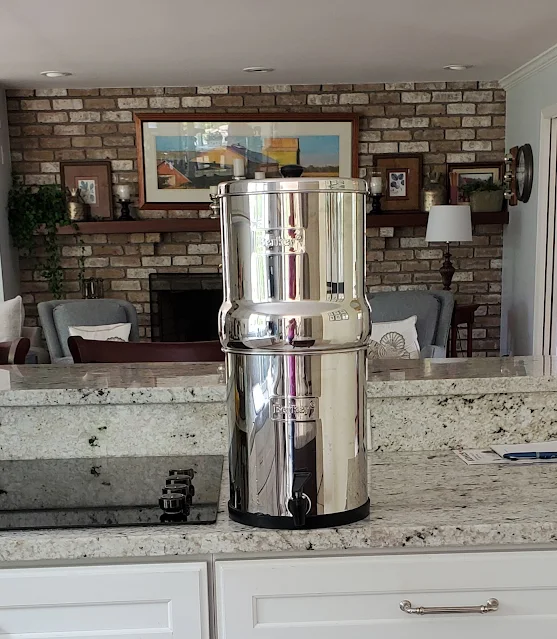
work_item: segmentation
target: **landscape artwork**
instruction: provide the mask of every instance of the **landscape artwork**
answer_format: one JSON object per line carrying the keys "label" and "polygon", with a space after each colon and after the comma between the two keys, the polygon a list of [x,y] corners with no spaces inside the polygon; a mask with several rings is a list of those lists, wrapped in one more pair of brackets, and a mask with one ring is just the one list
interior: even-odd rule
{"label": "landscape artwork", "polygon": [[253,178],[255,172],[265,172],[267,177],[280,177],[280,167],[289,164],[298,164],[304,167],[304,176],[309,177],[339,177],[339,135],[314,135],[276,138],[265,138],[257,136],[229,136],[221,132],[208,132],[207,136],[156,136],[155,140],[156,148],[158,189],[206,189],[233,178],[233,164],[235,159],[241,159],[244,163],[246,178]]}
{"label": "landscape artwork", "polygon": [[256,172],[264,172],[267,178],[280,177],[280,167],[293,164],[304,166],[303,176],[319,178],[351,177],[355,169],[353,165],[352,122],[280,122],[256,121],[252,122],[196,121],[144,121],[141,128],[142,134],[143,178],[140,190],[144,196],[143,208],[155,208],[155,203],[163,204],[198,203],[204,206],[209,200],[210,188],[233,179],[234,161],[242,160],[246,179],[253,179]]}

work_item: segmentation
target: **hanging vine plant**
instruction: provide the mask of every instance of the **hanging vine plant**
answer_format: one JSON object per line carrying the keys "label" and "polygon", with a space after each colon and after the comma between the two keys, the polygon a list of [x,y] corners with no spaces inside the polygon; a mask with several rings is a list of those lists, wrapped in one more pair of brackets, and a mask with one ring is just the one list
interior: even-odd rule
{"label": "hanging vine plant", "polygon": [[32,252],[36,244],[37,231],[41,233],[44,237],[46,255],[38,268],[40,275],[48,281],[49,289],[55,299],[63,298],[63,271],[61,267],[61,248],[58,242],[57,231],[58,227],[71,224],[67,211],[64,193],[59,185],[44,185],[33,187],[25,185],[21,176],[14,176],[13,184],[8,197],[8,211],[10,232],[15,247]]}

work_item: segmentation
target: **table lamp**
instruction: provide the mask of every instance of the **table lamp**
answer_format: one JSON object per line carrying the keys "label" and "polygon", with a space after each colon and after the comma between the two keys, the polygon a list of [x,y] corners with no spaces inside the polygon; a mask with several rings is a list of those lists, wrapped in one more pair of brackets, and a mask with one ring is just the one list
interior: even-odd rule
{"label": "table lamp", "polygon": [[455,269],[451,261],[450,242],[461,242],[472,241],[471,209],[469,205],[437,205],[431,207],[429,214],[426,235],[426,242],[446,242],[446,250],[443,263],[440,270],[444,290],[450,290]]}

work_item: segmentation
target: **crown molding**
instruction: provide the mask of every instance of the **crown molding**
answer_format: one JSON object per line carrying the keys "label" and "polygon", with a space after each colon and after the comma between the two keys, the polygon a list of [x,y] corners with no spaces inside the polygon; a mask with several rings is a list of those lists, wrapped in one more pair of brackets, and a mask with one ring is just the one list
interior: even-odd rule
{"label": "crown molding", "polygon": [[507,91],[529,77],[539,72],[553,63],[557,62],[557,44],[515,70],[503,77],[499,82],[501,88]]}

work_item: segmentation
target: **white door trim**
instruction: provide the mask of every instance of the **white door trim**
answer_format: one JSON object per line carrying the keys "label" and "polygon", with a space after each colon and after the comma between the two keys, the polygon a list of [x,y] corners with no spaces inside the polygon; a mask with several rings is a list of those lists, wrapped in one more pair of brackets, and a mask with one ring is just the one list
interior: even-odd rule
{"label": "white door trim", "polygon": [[[550,199],[549,194],[550,174],[551,138],[552,119],[557,118],[557,104],[552,106],[544,108],[541,113],[540,132],[540,151],[538,161],[538,191],[535,281],[533,323],[533,355],[538,356],[546,353],[544,339],[546,296],[546,274],[548,262],[548,258],[553,260],[553,247],[547,247],[547,241],[549,226],[549,209]],[[548,256],[548,248],[551,248],[551,256]]]}

